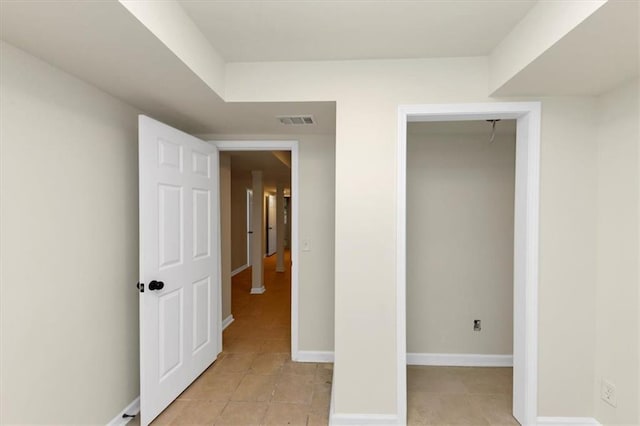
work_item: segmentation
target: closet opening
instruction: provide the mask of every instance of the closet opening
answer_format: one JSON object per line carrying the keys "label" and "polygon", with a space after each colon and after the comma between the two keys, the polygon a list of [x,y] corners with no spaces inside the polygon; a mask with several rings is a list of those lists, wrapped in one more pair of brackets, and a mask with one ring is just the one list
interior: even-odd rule
{"label": "closet opening", "polygon": [[463,420],[475,423],[531,424],[537,421],[537,315],[540,103],[495,103],[484,104],[445,104],[400,106],[398,127],[398,215],[397,284],[398,415],[401,422],[458,423]]}
{"label": "closet opening", "polygon": [[407,362],[408,422],[419,424],[455,424],[464,420],[472,424],[518,424],[512,415],[513,295],[513,258],[516,120],[476,120],[449,122],[410,122],[407,128],[407,259]]}

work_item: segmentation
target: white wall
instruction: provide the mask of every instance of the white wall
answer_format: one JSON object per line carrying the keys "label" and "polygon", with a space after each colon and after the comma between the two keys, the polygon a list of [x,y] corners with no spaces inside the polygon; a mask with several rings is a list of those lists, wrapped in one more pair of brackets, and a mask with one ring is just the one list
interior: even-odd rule
{"label": "white wall", "polygon": [[138,295],[135,285],[138,275],[137,111],[101,91],[6,44],[0,43],[0,181],[0,250],[2,254],[0,312],[0,424],[105,424],[139,395],[138,346]]}
{"label": "white wall", "polygon": [[[489,142],[492,124],[484,122],[409,123],[407,139],[407,353],[513,354],[513,255],[515,164],[515,120],[497,122],[497,134],[493,143]],[[481,332],[472,331],[475,318],[482,321]]]}
{"label": "white wall", "polygon": [[[334,216],[335,208],[335,137],[331,135],[219,135],[212,134],[198,136],[206,140],[299,140],[299,235],[300,241],[307,240],[311,243],[311,251],[299,251],[299,310],[300,314],[299,327],[299,350],[304,351],[334,351],[334,256],[335,234]],[[243,189],[247,183],[238,178],[231,195],[236,201],[243,196]],[[235,212],[233,221],[244,221],[246,217],[243,209],[237,217]],[[235,232],[241,232],[242,226],[234,226]],[[247,240],[242,240],[241,244],[244,248]]]}
{"label": "white wall", "polygon": [[[347,414],[398,414],[397,399],[398,367],[396,349],[396,180],[397,108],[403,104],[487,102],[487,58],[447,58],[439,59],[287,63],[240,63],[227,65],[226,100],[231,101],[293,101],[336,100],[336,171],[335,356],[333,396],[335,412]],[[595,331],[595,144],[593,136],[593,98],[542,98],[539,320],[539,416],[584,416],[593,413],[593,371]]]}
{"label": "white wall", "polygon": [[[597,166],[598,170],[597,235],[596,339],[595,376],[595,416],[602,424],[640,424],[639,388],[640,360],[640,326],[638,322],[640,277],[638,269],[639,247],[639,224],[640,216],[639,203],[640,172],[638,158],[640,139],[639,125],[640,119],[639,97],[640,87],[637,80],[611,91],[598,99],[597,122]],[[600,399],[600,385],[602,378],[616,385],[618,405],[615,409]]]}
{"label": "white wall", "polygon": [[593,367],[595,347],[595,279],[596,247],[595,235],[596,177],[596,152],[594,136],[595,100],[589,97],[569,97],[565,98],[546,98],[542,100],[542,120],[541,139],[539,285],[538,416],[588,417],[593,415],[593,405],[590,391],[593,387]]}

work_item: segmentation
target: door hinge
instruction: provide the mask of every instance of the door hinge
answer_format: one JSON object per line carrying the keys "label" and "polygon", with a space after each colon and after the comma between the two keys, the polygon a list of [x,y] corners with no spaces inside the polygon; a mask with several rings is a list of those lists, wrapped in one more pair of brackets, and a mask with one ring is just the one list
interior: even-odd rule
{"label": "door hinge", "polygon": [[136,286],[138,289],[140,293],[144,292],[144,283],[142,283],[138,282]]}

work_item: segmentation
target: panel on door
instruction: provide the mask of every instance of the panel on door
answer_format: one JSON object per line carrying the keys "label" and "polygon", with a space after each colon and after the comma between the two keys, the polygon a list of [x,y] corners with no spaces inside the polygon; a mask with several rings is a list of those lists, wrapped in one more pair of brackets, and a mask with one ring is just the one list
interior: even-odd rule
{"label": "panel on door", "polygon": [[144,116],[139,117],[140,277],[144,289],[140,294],[140,383],[141,424],[148,424],[197,378],[216,358],[220,350],[221,335],[220,304],[219,213],[218,204],[218,153],[216,147],[187,134]]}

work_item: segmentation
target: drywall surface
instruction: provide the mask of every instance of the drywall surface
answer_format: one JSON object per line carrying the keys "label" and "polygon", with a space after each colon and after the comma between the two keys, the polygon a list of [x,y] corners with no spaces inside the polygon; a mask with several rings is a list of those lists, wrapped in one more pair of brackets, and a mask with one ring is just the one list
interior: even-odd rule
{"label": "drywall surface", "polygon": [[231,190],[231,249],[232,271],[247,265],[247,239],[248,235],[247,222],[247,190],[252,188],[250,175],[246,175],[239,173],[232,173]]}
{"label": "drywall surface", "polygon": [[596,243],[595,238],[596,208],[596,151],[594,133],[595,100],[589,97],[570,97],[566,98],[546,98],[542,99],[540,195],[539,299],[538,316],[538,365],[539,371],[538,394],[538,416],[591,417],[594,412],[590,389],[593,385],[593,367],[595,348],[595,283]]}
{"label": "drywall surface", "polygon": [[224,60],[213,47],[199,29],[189,17],[176,0],[167,0],[160,2],[145,2],[125,0],[120,0],[121,4],[159,39],[215,92],[220,96],[224,93]]}
{"label": "drywall surface", "polygon": [[0,43],[0,177],[0,224],[2,264],[0,271],[0,371],[0,424],[106,424],[139,395],[138,296],[135,286],[138,276],[138,214],[137,111],[103,92],[5,43]]}
{"label": "drywall surface", "polygon": [[[335,234],[334,216],[335,210],[335,136],[329,135],[199,135],[205,140],[299,140],[299,241],[309,241],[311,251],[299,251],[299,351],[334,351],[334,256]],[[232,185],[232,203],[234,207],[232,221],[233,236],[232,243],[232,253],[245,252],[244,259],[246,259],[246,189],[250,183],[250,179],[234,174]],[[240,261],[233,261],[234,268],[241,266]]]}
{"label": "drywall surface", "polygon": [[494,49],[489,56],[490,72],[489,89],[492,94],[538,57],[605,4],[607,0],[591,0],[576,2],[556,2],[546,1],[537,3],[529,12]]}
{"label": "drywall surface", "polygon": [[[489,354],[513,354],[513,272],[515,160],[515,120],[498,122],[495,141],[490,143],[491,123],[482,122],[480,126],[465,127],[469,122],[429,123],[409,123],[407,141],[407,353]],[[473,331],[474,319],[481,319],[481,331]]]}
{"label": "drywall surface", "polygon": [[222,304],[221,319],[223,320],[231,315],[231,272],[232,268],[231,231],[232,212],[231,191],[231,159],[229,155],[224,153],[220,153],[219,161],[220,167],[220,192],[219,196],[220,202],[220,225],[221,247],[221,290]]}
{"label": "drywall surface", "polygon": [[[597,208],[597,263],[595,388],[595,417],[603,424],[640,424],[639,385],[640,354],[639,350],[638,295],[640,287],[640,278],[638,268],[640,211],[638,205],[640,174],[638,155],[640,140],[639,84],[637,80],[611,91],[598,99],[597,132],[598,199]],[[616,386],[617,408],[610,406],[600,398],[601,380],[606,380]]]}
{"label": "drywall surface", "polygon": [[[334,411],[339,414],[397,414],[402,410],[397,404],[398,380],[396,310],[396,151],[398,139],[398,106],[403,104],[464,103],[496,101],[487,97],[487,58],[448,58],[444,59],[297,63],[245,63],[227,64],[226,100],[231,101],[336,101],[335,318]],[[595,256],[595,183],[595,143],[593,139],[593,98],[544,98],[542,103],[539,319],[539,397],[538,414],[542,416],[588,416],[593,410],[591,391],[593,385]],[[514,101],[537,99],[508,99]]]}

